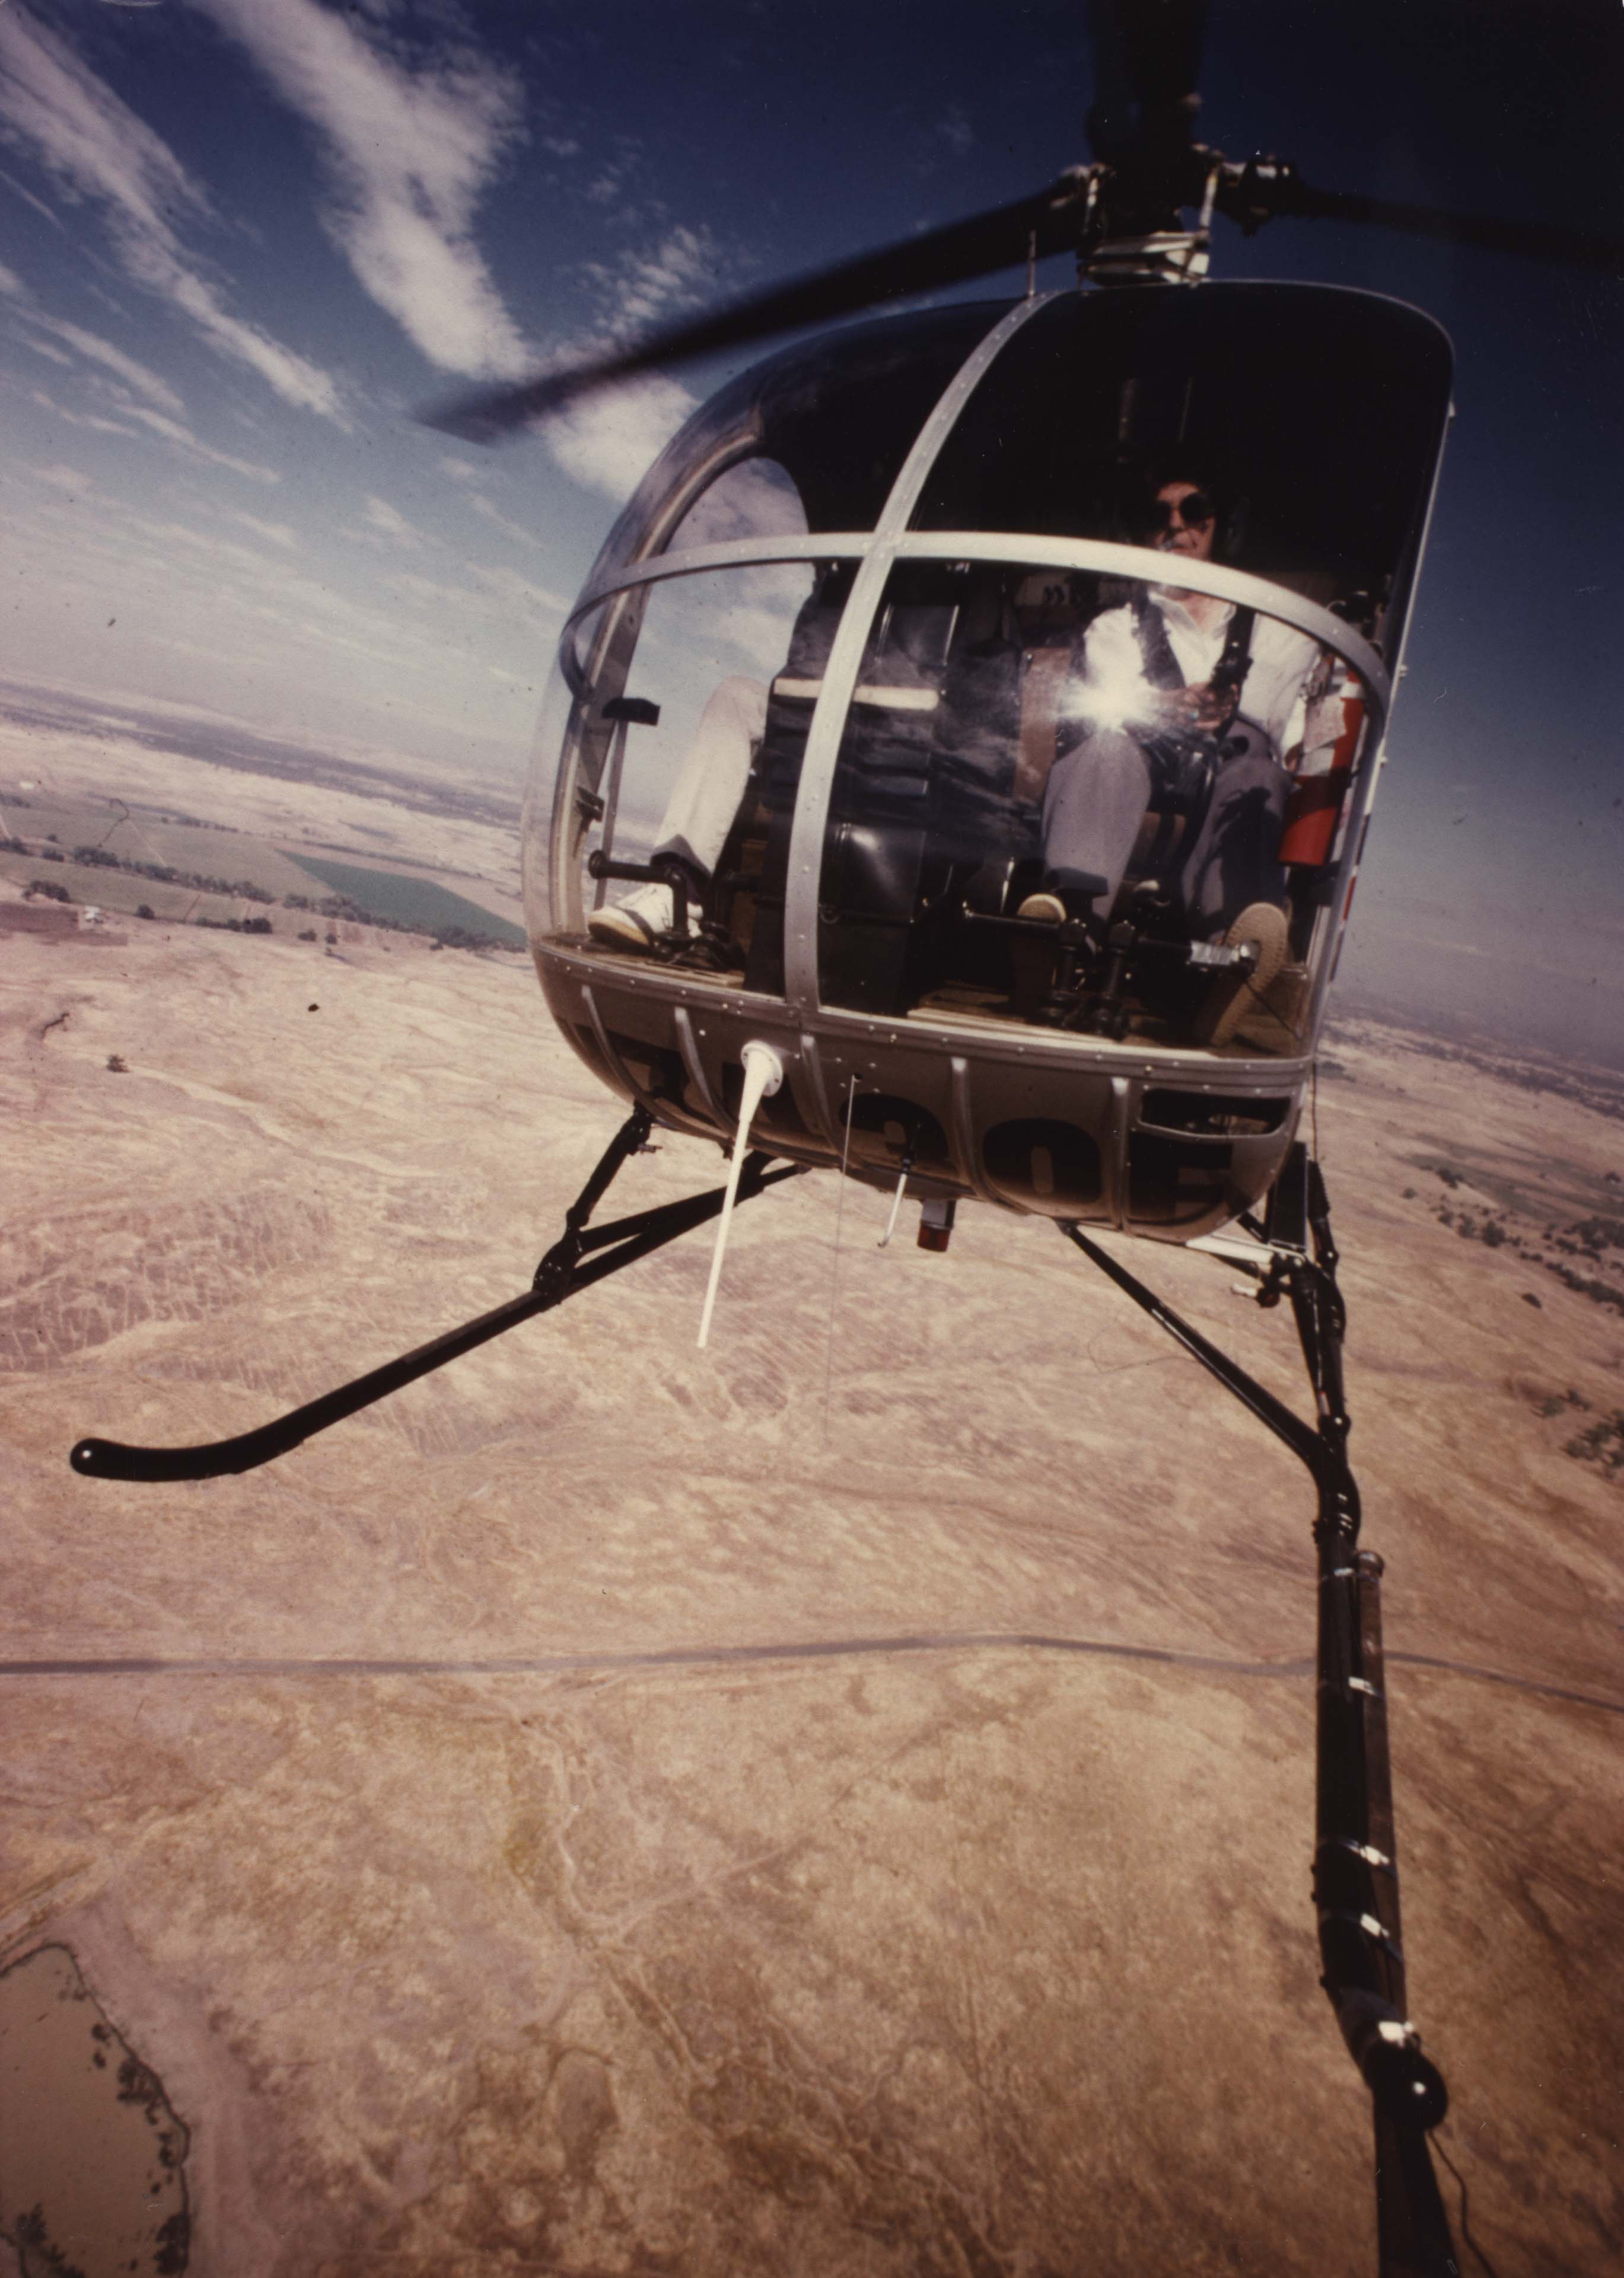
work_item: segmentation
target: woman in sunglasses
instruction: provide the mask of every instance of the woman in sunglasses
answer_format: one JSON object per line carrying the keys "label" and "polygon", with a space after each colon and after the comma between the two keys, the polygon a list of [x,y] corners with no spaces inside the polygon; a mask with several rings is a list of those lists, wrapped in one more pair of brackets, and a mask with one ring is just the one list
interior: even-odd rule
{"label": "woman in sunglasses", "polygon": [[[1148,808],[1185,814],[1184,842],[1165,885],[1176,889],[1193,938],[1254,943],[1259,953],[1248,991],[1234,998],[1234,1021],[1277,973],[1289,951],[1284,874],[1276,856],[1291,779],[1282,755],[1301,756],[1307,684],[1321,657],[1317,643],[1282,623],[1174,582],[1140,588],[1132,602],[1096,617],[1084,634],[1080,674],[1044,796],[1045,891],[1029,898],[1019,913],[1027,918],[1107,917]],[[1214,487],[1189,468],[1157,482],[1147,507],[1144,539],[1176,563],[1214,560],[1224,508]],[[1229,1005],[1227,998],[1207,1041],[1225,1040],[1216,1030]]]}

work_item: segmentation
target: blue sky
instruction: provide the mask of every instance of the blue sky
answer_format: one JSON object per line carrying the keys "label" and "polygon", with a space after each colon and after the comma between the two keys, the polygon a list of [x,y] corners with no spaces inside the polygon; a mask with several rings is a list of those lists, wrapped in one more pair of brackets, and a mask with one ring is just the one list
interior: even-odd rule
{"label": "blue sky", "polygon": [[[1080,4],[897,0],[599,0],[588,10],[538,0],[13,0],[0,8],[0,368],[9,549],[0,673],[102,696],[203,708],[292,738],[517,784],[560,620],[620,496],[723,363],[623,390],[496,455],[448,443],[410,415],[463,381],[514,377],[752,287],[1023,193],[1082,157],[1090,71]],[[1407,242],[1380,232],[1277,224],[1251,242],[1221,236],[1218,272],[1365,284],[1428,307],[1456,339],[1459,409],[1346,975],[1410,1005],[1549,1022],[1562,1043],[1624,1050],[1624,784],[1615,680],[1624,512],[1624,284],[1616,277]],[[1220,0],[1211,12],[1202,132],[1232,155],[1275,149],[1325,185],[1624,231],[1614,159],[1624,84],[1624,12],[1614,0],[1375,0],[1357,12],[1274,0]]]}

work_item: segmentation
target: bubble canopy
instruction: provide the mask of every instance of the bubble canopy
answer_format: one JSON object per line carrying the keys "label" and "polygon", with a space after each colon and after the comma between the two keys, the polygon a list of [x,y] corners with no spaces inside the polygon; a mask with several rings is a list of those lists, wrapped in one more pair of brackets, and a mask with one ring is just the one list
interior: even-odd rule
{"label": "bubble canopy", "polygon": [[[566,629],[532,767],[525,826],[526,916],[541,977],[595,968],[650,990],[704,985],[825,1021],[880,1018],[1279,1060],[1310,1050],[1340,933],[1449,407],[1450,348],[1432,321],[1397,302],[1331,288],[1236,284],[969,304],[854,325],[755,366],[702,407],[657,461],[614,527]],[[1231,1001],[1263,964],[1223,959],[1239,913],[1262,902],[1281,913],[1266,980],[1236,1017]],[[1131,954],[1107,989],[1101,959],[1125,932]]]}

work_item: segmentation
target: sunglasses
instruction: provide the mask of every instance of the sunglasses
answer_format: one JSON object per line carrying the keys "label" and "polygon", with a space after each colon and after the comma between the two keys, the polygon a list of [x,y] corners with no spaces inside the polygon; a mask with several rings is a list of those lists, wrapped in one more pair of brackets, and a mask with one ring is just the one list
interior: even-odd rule
{"label": "sunglasses", "polygon": [[1211,523],[1215,519],[1216,508],[1212,500],[1202,491],[1196,489],[1175,502],[1159,500],[1152,504],[1148,513],[1149,529],[1158,534],[1173,527],[1176,514],[1184,527],[1194,528]]}

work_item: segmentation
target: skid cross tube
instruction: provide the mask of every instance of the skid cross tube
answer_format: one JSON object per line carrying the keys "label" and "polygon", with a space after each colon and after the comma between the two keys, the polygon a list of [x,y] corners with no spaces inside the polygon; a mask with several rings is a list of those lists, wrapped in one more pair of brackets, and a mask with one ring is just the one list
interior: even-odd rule
{"label": "skid cross tube", "polygon": [[[538,1265],[531,1290],[256,1430],[219,1441],[188,1448],[142,1448],[96,1438],[79,1441],[70,1454],[71,1467],[85,1477],[146,1483],[197,1480],[245,1472],[285,1454],[310,1437],[519,1325],[718,1215],[726,1192],[722,1187],[643,1211],[594,1229],[586,1221],[626,1159],[646,1145],[652,1123],[647,1112],[639,1107],[617,1133],[575,1204],[568,1210],[563,1235]],[[738,1199],[742,1202],[805,1169],[792,1163],[770,1171],[770,1155],[757,1150],[745,1158]]]}
{"label": "skid cross tube", "polygon": [[1425,2137],[1447,2111],[1447,2088],[1407,2020],[1381,1644],[1380,1558],[1357,1548],[1361,1510],[1345,1448],[1351,1426],[1343,1395],[1341,1345],[1345,1322],[1323,1180],[1300,1144],[1293,1146],[1271,1200],[1269,1226],[1261,1230],[1271,1257],[1257,1296],[1265,1305],[1289,1297],[1315,1401],[1316,1424],[1307,1424],[1072,1223],[1061,1228],[1078,1248],[1300,1458],[1314,1480],[1319,1502],[1313,1533],[1319,1563],[1316,1743],[1316,1821],[1314,1877],[1323,1985],[1349,2050],[1373,2098],[1381,2278],[1459,2278],[1459,2269]]}

